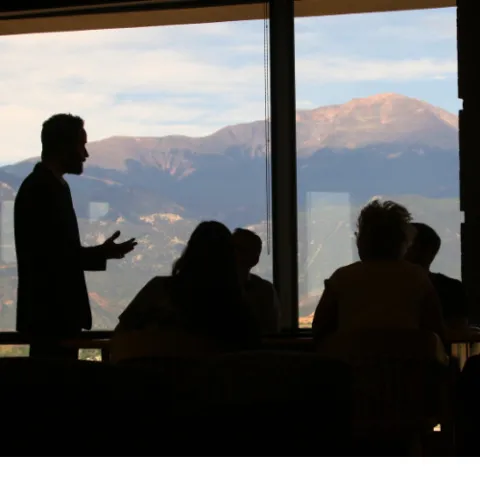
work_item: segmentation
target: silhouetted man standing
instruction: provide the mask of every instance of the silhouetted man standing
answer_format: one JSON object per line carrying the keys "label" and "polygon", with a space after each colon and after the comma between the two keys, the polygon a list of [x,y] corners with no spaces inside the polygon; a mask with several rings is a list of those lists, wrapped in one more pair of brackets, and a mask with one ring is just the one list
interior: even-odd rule
{"label": "silhouetted man standing", "polygon": [[107,259],[121,259],[136,246],[134,239],[117,244],[113,241],[119,237],[119,231],[99,246],[85,247],[81,245],[77,220],[69,187],[63,176],[67,174],[80,175],[83,171],[83,164],[88,156],[86,148],[87,139],[83,119],[69,114],[57,114],[44,122],[41,134],[42,149],[41,160],[22,184],[15,199],[14,214],[14,228],[18,270],[17,331],[31,337],[30,357],[76,358],[79,350],[60,345],[60,339],[76,335],[83,329],[91,330],[92,318],[84,271],[102,271],[106,269]]}

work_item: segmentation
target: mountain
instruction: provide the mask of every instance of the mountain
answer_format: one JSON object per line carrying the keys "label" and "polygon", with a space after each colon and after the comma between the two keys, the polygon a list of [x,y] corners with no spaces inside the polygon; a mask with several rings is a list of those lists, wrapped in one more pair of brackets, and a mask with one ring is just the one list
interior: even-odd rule
{"label": "mountain", "polygon": [[[382,195],[403,200],[420,219],[429,219],[446,241],[438,264],[446,273],[459,276],[458,151],[458,117],[423,101],[395,94],[381,94],[345,103],[297,112],[300,289],[302,296],[302,314],[308,315],[323,286],[323,279],[340,265],[353,259],[353,231],[359,207],[373,196]],[[83,176],[69,178],[83,236],[88,243],[98,242],[118,228],[127,236],[133,235],[141,240],[133,256],[109,267],[108,273],[87,275],[96,326],[111,327],[120,311],[148,278],[155,274],[167,272],[199,219],[216,218],[231,227],[248,224],[266,238],[265,120],[245,124],[228,126],[206,137],[169,136],[160,138],[142,137],[114,137],[90,143],[88,147],[90,155]],[[0,168],[0,200],[2,204],[2,262],[0,266],[0,328],[13,325],[15,278],[11,202],[22,180],[31,170],[38,157]],[[271,276],[271,258],[263,254],[259,271],[262,275]]]}
{"label": "mountain", "polygon": [[[384,94],[362,99],[357,99],[340,106],[333,106],[297,112],[299,207],[305,209],[306,191],[347,191],[360,203],[377,194],[420,194],[430,196],[458,196],[458,120],[456,116],[418,100],[394,94]],[[70,180],[79,206],[89,201],[105,202],[110,196],[122,197],[126,206],[120,212],[126,218],[135,218],[139,215],[138,203],[144,203],[139,209],[153,213],[166,210],[170,201],[182,207],[184,215],[192,218],[216,217],[231,225],[261,222],[265,216],[265,121],[259,121],[248,124],[229,126],[203,138],[172,136],[160,138],[130,137],[114,137],[89,144],[90,155],[84,177]],[[39,158],[0,169],[5,173],[23,178]],[[138,195],[140,199],[132,199],[131,195]]]}

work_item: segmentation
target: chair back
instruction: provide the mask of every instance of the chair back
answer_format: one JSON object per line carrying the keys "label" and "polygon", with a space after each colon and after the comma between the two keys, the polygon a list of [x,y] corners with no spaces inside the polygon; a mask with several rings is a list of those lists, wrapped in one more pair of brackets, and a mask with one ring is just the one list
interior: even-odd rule
{"label": "chair back", "polygon": [[412,329],[392,330],[367,329],[359,331],[339,334],[333,336],[318,348],[318,354],[345,361],[352,367],[354,388],[354,427],[356,432],[362,435],[377,432],[421,432],[431,430],[438,422],[442,391],[442,382],[449,363],[448,357],[438,336],[430,332]]}

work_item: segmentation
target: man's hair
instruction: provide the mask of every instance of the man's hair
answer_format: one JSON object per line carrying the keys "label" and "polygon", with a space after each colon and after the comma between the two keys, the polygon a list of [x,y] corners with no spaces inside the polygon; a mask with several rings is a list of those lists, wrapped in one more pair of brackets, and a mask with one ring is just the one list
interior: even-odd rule
{"label": "man's hair", "polygon": [[45,121],[42,126],[41,136],[42,150],[42,160],[49,156],[64,152],[71,148],[78,139],[79,132],[84,128],[84,120],[78,116],[62,113],[54,115]]}
{"label": "man's hair", "polygon": [[414,243],[417,248],[422,251],[429,251],[434,258],[439,251],[441,246],[441,238],[434,229],[426,224],[417,222],[412,222],[411,225],[415,227],[416,233],[414,239]]}
{"label": "man's hair", "polygon": [[240,238],[244,238],[249,241],[253,244],[255,244],[257,248],[261,251],[262,247],[262,241],[260,236],[254,232],[250,230],[242,228],[236,228],[233,233],[234,239],[235,237]]}
{"label": "man's hair", "polygon": [[360,259],[365,260],[377,259],[386,260],[392,260],[400,258],[402,254],[402,249],[408,238],[408,227],[412,217],[408,210],[403,206],[392,201],[384,201],[374,200],[365,206],[359,215],[357,224],[358,228],[357,240]]}

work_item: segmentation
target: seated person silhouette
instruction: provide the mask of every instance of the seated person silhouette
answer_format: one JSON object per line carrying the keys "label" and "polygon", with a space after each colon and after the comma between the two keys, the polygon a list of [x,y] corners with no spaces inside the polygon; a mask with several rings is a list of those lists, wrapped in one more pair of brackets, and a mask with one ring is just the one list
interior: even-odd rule
{"label": "seated person silhouette", "polygon": [[357,245],[360,261],[338,269],[325,283],[325,288],[315,312],[312,326],[314,338],[317,345],[334,333],[350,333],[360,329],[385,329],[422,328],[438,334],[444,340],[444,327],[439,300],[427,274],[424,269],[402,259],[408,247],[410,232],[410,214],[402,205],[389,201],[381,202],[376,199],[363,208],[358,219]]}
{"label": "seated person silhouette", "polygon": [[[192,234],[180,258],[174,263],[171,276],[157,276],[145,285],[120,316],[116,332],[117,337],[121,334],[128,344],[128,332],[145,332],[149,350],[145,352],[144,357],[176,355],[175,349],[187,354],[226,352],[247,349],[258,346],[260,339],[255,320],[244,298],[237,271],[235,251],[231,232],[223,224],[213,221],[206,221],[199,224]],[[162,338],[166,338],[173,331],[178,346],[166,345]],[[148,337],[154,338],[155,334],[159,341],[158,345],[152,344]],[[115,341],[115,334],[111,346],[113,347]],[[142,353],[135,352],[136,358]]]}
{"label": "seated person silhouette", "polygon": [[256,316],[260,330],[263,335],[273,334],[277,332],[280,324],[280,311],[278,297],[275,289],[272,283],[252,273],[251,270],[258,264],[262,249],[262,240],[257,234],[250,230],[238,228],[233,233],[233,239],[237,255],[237,262],[241,283],[244,289],[245,295],[254,315]]}
{"label": "seated person silhouette", "polygon": [[441,239],[434,229],[423,223],[414,222],[412,225],[415,230],[413,240],[404,258],[421,267],[427,272],[440,300],[445,321],[448,327],[459,327],[467,324],[467,302],[465,290],[461,281],[447,276],[440,273],[434,273],[430,271],[430,267],[439,251],[441,246]]}

